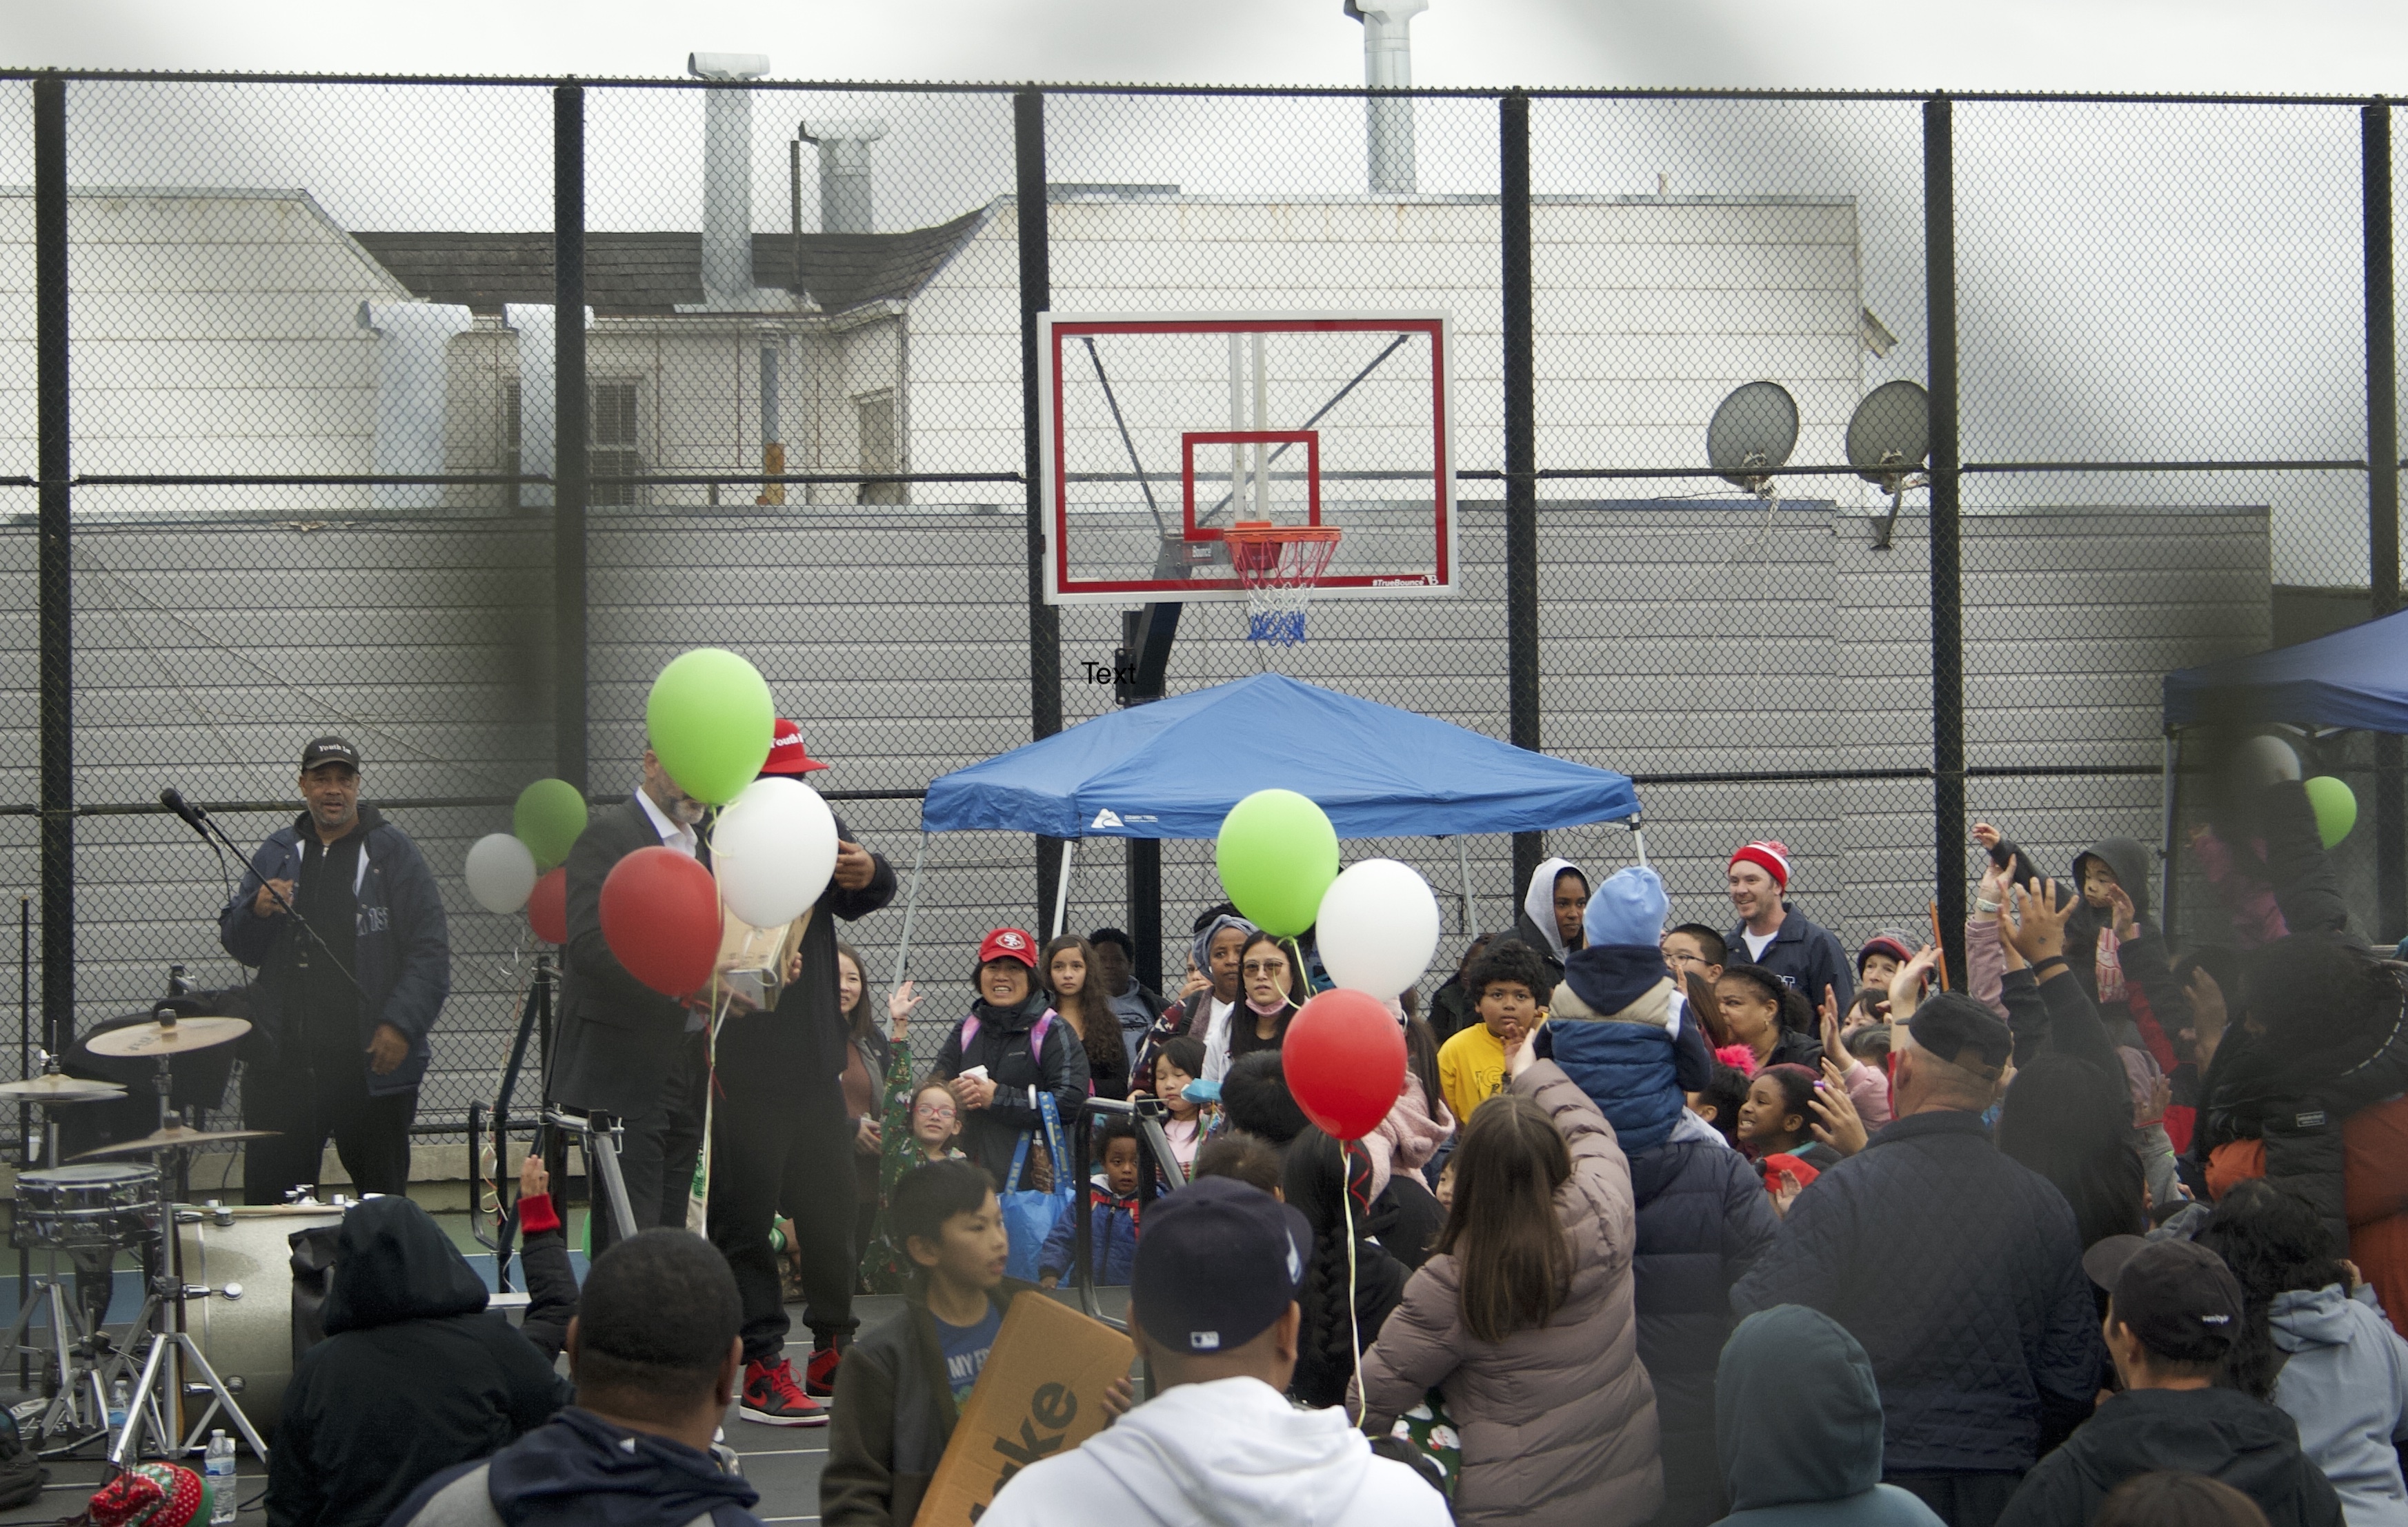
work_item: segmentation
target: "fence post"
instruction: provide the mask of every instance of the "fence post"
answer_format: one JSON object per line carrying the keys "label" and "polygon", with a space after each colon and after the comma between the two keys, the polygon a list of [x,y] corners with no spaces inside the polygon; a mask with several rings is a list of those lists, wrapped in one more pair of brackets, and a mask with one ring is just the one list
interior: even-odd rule
{"label": "fence post", "polygon": [[[1032,85],[1016,93],[1013,99],[1016,208],[1020,285],[1028,589],[1031,740],[1051,736],[1062,731],[1059,622],[1056,609],[1045,601],[1041,560],[1047,552],[1047,532],[1042,510],[1037,317],[1051,306],[1043,93]],[[1053,911],[1065,842],[1040,836],[1036,842],[1038,928],[1044,927]]]}
{"label": "fence post", "polygon": [[[1499,221],[1504,435],[1506,603],[1509,689],[1509,741],[1536,752],[1541,748],[1541,730],[1535,444],[1535,387],[1529,101],[1524,93],[1511,91],[1499,100]],[[1541,834],[1519,832],[1512,839],[1513,878],[1507,903],[1518,904],[1521,890],[1544,857]]]}
{"label": "fence post", "polygon": [[1956,307],[1955,252],[1952,103],[1943,95],[1924,102],[1924,178],[1930,447],[1929,572],[1933,702],[1933,809],[1935,885],[1943,943],[1952,977],[1961,985],[1966,977],[1963,928],[1966,915],[1964,681],[1963,676]]}
{"label": "fence post", "polygon": [[556,775],[582,791],[588,787],[588,719],[587,520],[590,424],[586,359],[584,115],[582,86],[568,81],[554,88],[554,392],[553,538],[555,685],[554,748]]}
{"label": "fence post", "polygon": [[71,547],[68,217],[65,81],[52,73],[34,82],[37,437],[37,587],[39,661],[40,851],[44,1047],[54,1053],[64,1051],[74,1031],[76,950],[72,692],[73,668]]}
{"label": "fence post", "polygon": [[[2376,96],[2362,110],[2363,227],[2368,403],[2370,618],[2384,617],[2400,609],[2400,443],[2398,431],[2390,109],[2387,100]],[[2380,941],[2389,943],[2408,932],[2408,803],[2402,800],[2402,738],[2390,733],[2375,736],[2375,844]]]}

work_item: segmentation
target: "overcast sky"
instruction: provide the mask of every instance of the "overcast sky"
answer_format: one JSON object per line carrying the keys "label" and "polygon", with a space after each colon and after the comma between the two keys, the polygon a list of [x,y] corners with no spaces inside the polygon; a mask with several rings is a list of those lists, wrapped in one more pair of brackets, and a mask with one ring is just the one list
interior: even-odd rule
{"label": "overcast sky", "polygon": [[[1226,0],[1179,7],[1123,0],[933,0],[912,5],[832,0],[414,0],[410,5],[325,5],[322,0],[77,0],[69,5],[11,0],[0,8],[0,55],[18,64],[183,68],[646,75],[675,72],[688,49],[766,51],[786,78],[942,78],[1358,83],[1360,32],[1336,0]],[[2372,93],[2408,91],[2408,7],[2391,0],[1437,0],[1414,26],[1416,81],[1426,84],[1853,86]]]}

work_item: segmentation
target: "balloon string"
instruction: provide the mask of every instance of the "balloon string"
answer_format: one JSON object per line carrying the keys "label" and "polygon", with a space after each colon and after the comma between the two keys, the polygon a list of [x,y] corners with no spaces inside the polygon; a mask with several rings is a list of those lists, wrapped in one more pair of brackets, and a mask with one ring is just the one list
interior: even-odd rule
{"label": "balloon string", "polygon": [[1359,1282],[1356,1265],[1356,1241],[1352,1221],[1351,1163],[1346,1142],[1341,1142],[1340,1182],[1342,1213],[1347,1244],[1349,1344],[1353,1354],[1354,1381],[1353,1391],[1356,1403],[1352,1423],[1359,1430],[1368,1413],[1368,1396],[1364,1391],[1357,1290]]}

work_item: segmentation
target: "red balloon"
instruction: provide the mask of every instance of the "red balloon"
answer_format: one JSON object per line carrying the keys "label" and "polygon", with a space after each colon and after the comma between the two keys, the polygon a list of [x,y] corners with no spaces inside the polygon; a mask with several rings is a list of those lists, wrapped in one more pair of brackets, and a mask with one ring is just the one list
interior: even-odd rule
{"label": "red balloon", "polygon": [[1308,1119],[1326,1133],[1340,1140],[1358,1139],[1374,1130],[1392,1109],[1404,1090],[1407,1052],[1401,1025],[1379,999],[1359,992],[1339,988],[1313,995],[1292,1019],[1282,1047],[1283,1071],[1292,1094]]}
{"label": "red balloon", "polygon": [[567,942],[565,868],[556,867],[538,878],[525,907],[525,915],[538,938],[543,942],[557,946]]}
{"label": "red balloon", "polygon": [[600,894],[600,922],[606,943],[626,970],[643,984],[666,995],[681,996],[701,989],[711,977],[722,935],[722,920],[715,884],[710,872],[694,859],[664,845],[638,849],[619,861],[607,877]]}

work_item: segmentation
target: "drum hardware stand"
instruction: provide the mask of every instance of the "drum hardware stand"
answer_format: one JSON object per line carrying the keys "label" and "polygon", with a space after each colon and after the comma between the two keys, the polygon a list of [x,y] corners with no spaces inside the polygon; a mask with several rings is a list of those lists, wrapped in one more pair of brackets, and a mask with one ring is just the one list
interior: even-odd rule
{"label": "drum hardware stand", "polygon": [[[262,1461],[268,1459],[267,1446],[240,1407],[234,1389],[215,1372],[186,1327],[185,1306],[188,1300],[215,1297],[236,1301],[244,1295],[240,1283],[229,1283],[219,1289],[184,1283],[179,1224],[201,1220],[200,1213],[179,1214],[168,1195],[168,1173],[161,1171],[157,1221],[162,1227],[164,1273],[152,1278],[136,1331],[164,1315],[165,1326],[153,1333],[124,1422],[108,1454],[110,1465],[122,1469],[138,1456],[147,1420],[161,1450],[171,1457],[188,1456],[201,1446],[213,1420],[221,1413]],[[183,1399],[205,1392],[212,1398],[196,1421],[179,1432],[174,1418],[180,1418]],[[191,1148],[175,1147],[168,1150],[182,1166]],[[182,1365],[189,1363],[199,1382],[182,1383]],[[172,1121],[175,1115],[163,1107],[163,1119]],[[161,1075],[165,1076],[166,1061],[161,1059]]]}
{"label": "drum hardware stand", "polygon": [[[596,1111],[581,1116],[548,1106],[543,1120],[545,1126],[569,1134],[579,1139],[588,1174],[589,1194],[596,1209],[608,1209],[616,1240],[631,1239],[637,1233],[632,1208],[619,1163],[624,1125],[618,1117]],[[595,1192],[593,1186],[598,1177],[602,1192]]]}
{"label": "drum hardware stand", "polygon": [[[240,1299],[241,1285],[230,1282],[221,1289],[184,1283],[179,1218],[168,1186],[171,1175],[164,1162],[158,1177],[157,1220],[161,1248],[161,1272],[150,1280],[148,1299],[134,1329],[140,1331],[164,1315],[164,1325],[153,1333],[125,1420],[107,1456],[111,1466],[121,1469],[138,1457],[146,1417],[161,1449],[171,1456],[188,1456],[204,1442],[210,1421],[222,1410],[229,1422],[263,1463],[269,1457],[267,1446],[240,1407],[233,1389],[216,1373],[186,1328],[185,1306],[189,1299],[215,1297]],[[180,1123],[180,1115],[170,1106],[172,1059],[164,1052],[157,1056],[153,1085],[158,1093],[162,1132]],[[178,1431],[187,1389],[210,1394],[211,1402],[190,1430]],[[176,1145],[160,1153],[173,1158],[177,1176],[188,1167],[192,1147]],[[182,1364],[188,1361],[201,1383],[188,1387],[182,1381]],[[172,1021],[163,1008],[162,1023]]]}
{"label": "drum hardware stand", "polygon": [[[107,1334],[107,1293],[98,1308],[86,1309],[79,1279],[60,1277],[53,1246],[45,1275],[21,1279],[20,1312],[5,1338],[0,1338],[0,1367],[13,1354],[19,1361],[22,1383],[30,1386],[34,1380],[24,1363],[28,1353],[41,1352],[41,1399],[30,1430],[35,1439],[71,1434],[75,1440],[42,1452],[44,1457],[68,1453],[107,1433],[108,1384],[128,1362]],[[29,1154],[38,1138],[49,1168],[59,1166],[58,1103],[37,1101],[29,1106],[41,1114],[42,1129],[22,1134]],[[81,1273],[90,1273],[106,1284],[119,1247],[69,1248],[69,1256]],[[30,1055],[40,1077],[64,1076],[60,1058],[36,1046]],[[35,1329],[47,1328],[51,1338],[47,1351],[24,1339]],[[31,1249],[21,1245],[21,1258],[28,1256]],[[36,1316],[47,1317],[37,1328]]]}

